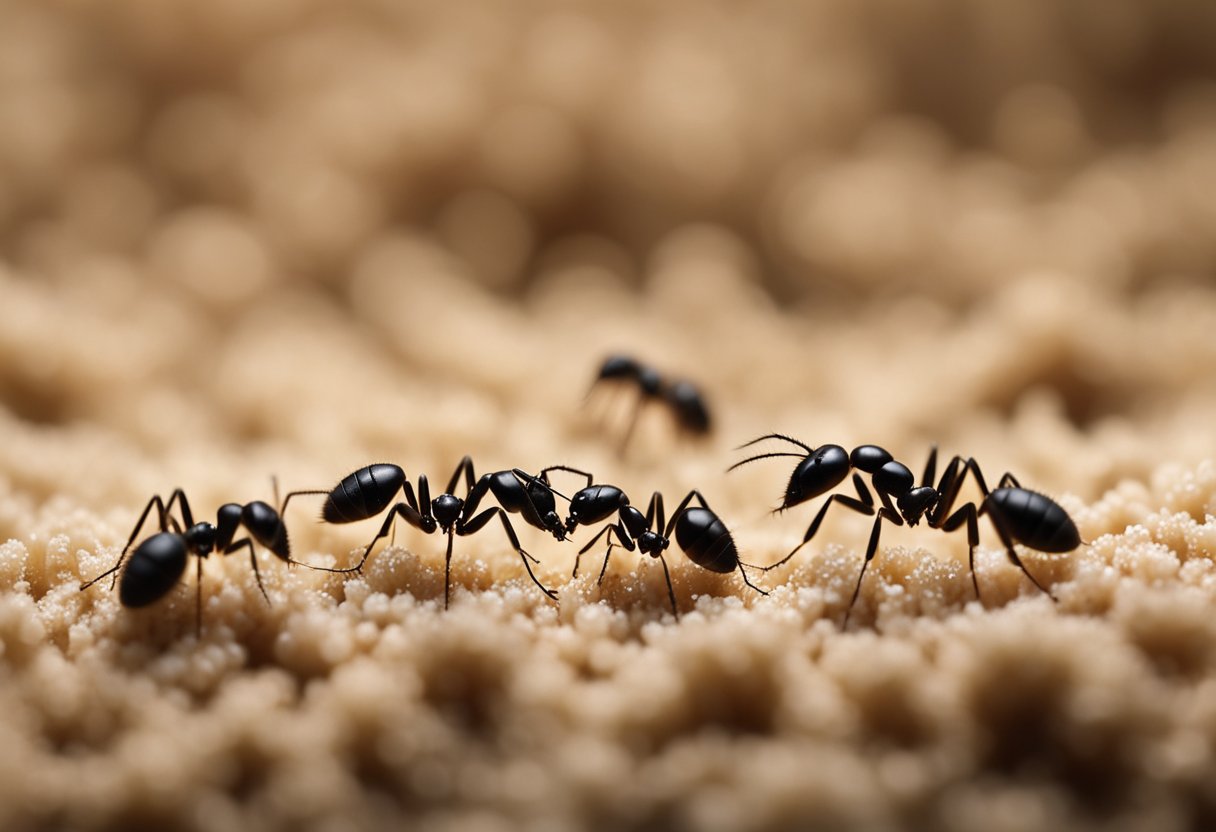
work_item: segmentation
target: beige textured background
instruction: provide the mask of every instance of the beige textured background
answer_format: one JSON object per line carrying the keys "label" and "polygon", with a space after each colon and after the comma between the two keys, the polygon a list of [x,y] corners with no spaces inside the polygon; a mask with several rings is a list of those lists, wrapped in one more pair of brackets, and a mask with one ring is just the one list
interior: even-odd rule
{"label": "beige textured background", "polygon": [[[1211,2],[718,2],[450,3],[200,0],[10,0],[0,5],[0,541],[0,776],[0,828],[381,829],[622,829],[1202,829],[1216,824],[1216,430],[1216,13]],[[987,610],[972,600],[964,534],[888,528],[846,634],[838,630],[869,528],[864,517],[837,514],[791,565],[766,576],[767,600],[671,555],[682,620],[672,621],[658,565],[619,555],[603,587],[567,578],[576,547],[523,531],[560,605],[534,591],[496,526],[456,543],[454,607],[441,611],[443,541],[405,528],[351,580],[261,560],[272,606],[260,599],[243,556],[205,563],[203,639],[195,640],[193,578],[153,608],[128,612],[106,588],[76,589],[112,563],[148,496],[183,486],[201,518],[227,500],[269,499],[272,472],[287,487],[328,487],[357,466],[385,459],[442,483],[465,452],[485,471],[567,462],[646,499],[660,488],[671,503],[700,487],[752,562],[772,562],[798,541],[816,507],[771,516],[791,466],[778,459],[725,475],[740,443],[773,429],[817,444],[879,442],[918,471],[932,442],[1059,498],[1091,544],[1067,556],[1024,555],[1061,599],[1053,606],[1008,565],[986,520],[978,563]],[[623,401],[581,408],[596,363],[619,349],[705,384],[719,427],[706,443],[683,441],[650,412],[624,460],[612,453]],[[345,563],[377,527],[322,528],[303,505],[288,518],[296,556],[313,564]]]}

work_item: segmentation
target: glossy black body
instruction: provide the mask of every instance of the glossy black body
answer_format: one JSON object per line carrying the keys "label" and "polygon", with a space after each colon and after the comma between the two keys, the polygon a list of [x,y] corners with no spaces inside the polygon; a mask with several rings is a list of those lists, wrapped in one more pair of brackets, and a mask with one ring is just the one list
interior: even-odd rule
{"label": "glossy black body", "polygon": [[[119,601],[128,608],[146,607],[164,597],[182,578],[190,554],[198,558],[198,572],[201,580],[201,560],[216,551],[226,555],[247,547],[259,590],[269,603],[258,569],[253,540],[286,562],[292,563],[286,527],[277,511],[260,500],[248,504],[228,503],[219,508],[215,524],[195,521],[184,491],[176,488],[167,502],[155,494],[145,508],[114,566],[81,586],[82,591],[107,575],[116,575],[126,561],[119,584]],[[154,507],[161,531],[143,541],[131,552],[131,547]],[[175,504],[180,508],[181,524],[171,515]],[[201,632],[201,602],[195,616],[197,628]],[[236,539],[237,532],[243,526],[251,536]],[[196,591],[201,595],[201,584]]]}
{"label": "glossy black body", "polygon": [[135,608],[150,605],[164,596],[180,579],[185,569],[189,550],[182,535],[174,532],[160,532],[142,542],[121,574],[119,589],[120,602],[126,607]]}
{"label": "glossy black body", "polygon": [[732,537],[718,516],[706,508],[690,507],[675,517],[675,541],[691,560],[706,569],[717,573],[729,574],[739,567],[738,553]]}
{"label": "glossy black body", "polygon": [[570,501],[566,526],[568,532],[573,532],[578,525],[591,525],[607,519],[629,505],[629,498],[620,488],[606,484],[595,484],[576,492]]}
{"label": "glossy black body", "polygon": [[322,518],[325,523],[340,524],[361,521],[381,514],[395,498],[398,491],[406,481],[406,474],[401,467],[386,462],[363,467],[344,478],[329,492],[322,508]]}
{"label": "glossy black body", "polygon": [[[808,528],[803,539],[786,557],[764,569],[772,569],[786,562],[814,536],[833,501],[875,519],[862,568],[848,610],[855,603],[867,565],[876,552],[882,520],[898,525],[916,525],[923,517],[929,527],[950,532],[967,524],[969,544],[969,564],[976,596],[980,597],[974,566],[974,550],[978,542],[978,516],[988,513],[1006,549],[1008,557],[1038,588],[1049,594],[1019,560],[1012,546],[1016,542],[1040,551],[1059,553],[1074,550],[1081,542],[1078,530],[1063,508],[1046,496],[1021,488],[1012,474],[1005,474],[996,490],[989,491],[976,461],[955,455],[935,487],[936,448],[931,450],[919,487],[911,470],[878,445],[861,445],[848,454],[840,445],[825,445],[814,448],[783,434],[768,434],[741,446],[746,447],[768,439],[779,439],[796,445],[805,453],[786,451],[757,454],[731,466],[730,470],[754,461],[774,457],[799,457],[778,510],[783,510],[829,492],[843,481],[852,468],[868,475],[882,505],[878,505],[858,473],[852,475],[857,498],[837,493],[830,495]],[[983,498],[979,505],[970,502],[952,510],[968,471],[974,476]]]}
{"label": "glossy black body", "polygon": [[1076,549],[1082,542],[1076,525],[1062,507],[1046,496],[1023,488],[1004,487],[993,490],[984,501],[987,513],[1019,543],[1036,550],[1051,553],[1065,553]]}
{"label": "glossy black body", "polygon": [[[523,549],[507,516],[508,512],[517,513],[530,525],[553,534],[559,541],[565,538],[565,529],[557,513],[552,491],[533,477],[518,469],[495,472],[476,479],[472,458],[465,456],[455,469],[444,492],[431,500],[428,477],[419,475],[417,495],[401,467],[386,463],[368,465],[349,474],[330,490],[299,490],[287,494],[279,512],[284,513],[292,496],[323,493],[326,497],[321,517],[325,522],[346,523],[377,516],[388,509],[388,513],[378,533],[366,547],[358,563],[347,569],[322,569],[337,573],[360,572],[377,541],[389,534],[398,516],[427,535],[440,531],[448,537],[445,564],[444,609],[450,602],[450,564],[454,537],[476,533],[497,515],[511,544],[520,556],[533,582],[550,598],[557,597],[537,579],[528,562],[536,560]],[[482,500],[491,494],[501,504],[478,513]],[[464,498],[454,494],[463,479],[465,488]],[[393,504],[399,490],[404,500]]]}

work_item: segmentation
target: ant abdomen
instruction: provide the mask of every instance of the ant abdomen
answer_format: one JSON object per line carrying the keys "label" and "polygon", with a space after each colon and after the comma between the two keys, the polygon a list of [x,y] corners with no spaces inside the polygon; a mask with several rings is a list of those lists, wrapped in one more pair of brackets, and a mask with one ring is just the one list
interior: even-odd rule
{"label": "ant abdomen", "polygon": [[329,492],[322,509],[322,519],[328,523],[341,524],[355,522],[379,515],[388,507],[406,480],[406,474],[402,468],[393,464],[382,463],[365,466],[345,477]]}

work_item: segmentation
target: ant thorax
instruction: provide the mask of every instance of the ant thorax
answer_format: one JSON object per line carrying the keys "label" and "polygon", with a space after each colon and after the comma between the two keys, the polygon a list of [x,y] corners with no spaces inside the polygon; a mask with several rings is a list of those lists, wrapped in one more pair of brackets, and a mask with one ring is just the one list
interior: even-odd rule
{"label": "ant thorax", "polygon": [[658,533],[648,530],[641,535],[638,539],[638,547],[641,552],[656,557],[665,549],[669,546],[669,540]]}
{"label": "ant thorax", "polygon": [[464,504],[463,500],[450,494],[442,494],[432,502],[432,513],[439,526],[445,530],[451,528],[460,518]]}
{"label": "ant thorax", "polygon": [[183,535],[191,551],[198,556],[205,557],[215,549],[216,528],[213,524],[206,522],[201,522],[187,529]]}

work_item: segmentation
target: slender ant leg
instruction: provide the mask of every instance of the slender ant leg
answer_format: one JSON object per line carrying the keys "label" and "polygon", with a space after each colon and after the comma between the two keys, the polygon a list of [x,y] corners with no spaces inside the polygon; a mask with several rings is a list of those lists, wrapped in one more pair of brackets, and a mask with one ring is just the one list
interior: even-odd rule
{"label": "slender ant leg", "polygon": [[[154,495],[145,507],[139,518],[135,527],[122,550],[116,563],[109,569],[80,585],[80,591],[85,590],[106,576],[114,575],[110,589],[113,590],[117,575],[134,541],[138,536],[151,510],[154,506],[158,508],[159,526],[162,531],[167,530],[165,505],[159,495]],[[174,497],[181,490],[179,489],[174,492]],[[170,506],[174,500],[171,498]]]}
{"label": "slender ant leg", "polygon": [[500,518],[505,532],[512,547],[519,554],[529,576],[532,580],[550,599],[557,600],[556,593],[544,586],[535,575],[528,560],[540,563],[523,549],[505,511],[499,507],[493,507],[487,509],[467,522],[456,525],[455,533],[462,536],[472,534],[484,527],[489,520],[496,515]]}
{"label": "slender ant leg", "polygon": [[669,569],[665,558],[660,553],[659,558],[663,568],[668,594],[674,617],[678,620],[679,616]]}
{"label": "slender ant leg", "polygon": [[254,573],[256,582],[261,593],[268,606],[271,602],[262,582],[253,543],[251,539],[247,537],[231,543],[224,548],[221,552],[225,555],[231,554],[241,548],[247,548],[249,553],[251,565]]}
{"label": "slender ant leg", "polygon": [[836,493],[829,496],[809,526],[802,541],[782,559],[765,567],[758,567],[763,571],[769,571],[786,563],[805,545],[815,536],[830,506],[836,502],[866,516],[873,516],[875,512],[874,501],[869,489],[865,484],[860,475],[853,473],[853,483],[860,499],[855,499],[846,495]]}
{"label": "slender ant leg", "polygon": [[967,503],[961,507],[941,524],[940,528],[946,532],[951,532],[957,529],[965,522],[967,527],[969,549],[968,564],[977,600],[983,605],[974,563],[974,551],[979,542],[978,517],[975,503]]}
{"label": "slender ant leg", "polygon": [[634,551],[635,545],[619,520],[615,523],[611,522],[602,527],[592,539],[580,549],[576,556],[572,577],[577,577],[581,556],[592,548],[605,534],[609,535],[609,547],[605,557],[604,564],[600,572],[597,584],[602,583],[613,545],[611,537],[614,532],[621,545],[630,551]]}
{"label": "slender ant leg", "polygon": [[[537,478],[547,486],[550,484],[548,473],[552,471],[562,471],[582,476],[586,478],[586,487],[590,487],[593,482],[593,475],[588,472],[565,465],[556,465],[546,467],[538,473]],[[514,469],[517,476],[523,473],[518,469]]]}
{"label": "slender ant leg", "polygon": [[201,639],[201,603],[202,569],[202,557],[195,557],[196,565],[196,641]]}
{"label": "slender ant leg", "polygon": [[[846,628],[853,607],[859,594],[866,569],[876,553],[883,519],[887,519],[897,525],[904,525],[903,521],[898,512],[892,511],[885,506],[878,509],[867,548],[862,569],[860,573],[842,625],[842,630]],[[886,496],[881,491],[879,495]]]}
{"label": "slender ant leg", "polygon": [[327,490],[317,490],[311,489],[309,490],[298,490],[289,492],[284,498],[281,504],[278,512],[280,517],[284,516],[287,507],[291,499],[296,496],[315,495],[321,495],[328,496],[331,492]]}
{"label": "slender ant leg", "polygon": [[[366,547],[357,565],[346,568],[336,568],[313,566],[315,570],[341,574],[360,573],[370,554],[375,544],[381,539],[388,536],[395,522],[397,516],[401,516],[415,528],[428,533],[426,519],[428,515],[421,514],[412,488],[408,482],[402,486],[408,503],[397,503],[391,508],[378,533]],[[419,487],[420,491],[424,486],[424,480],[420,479]]]}

